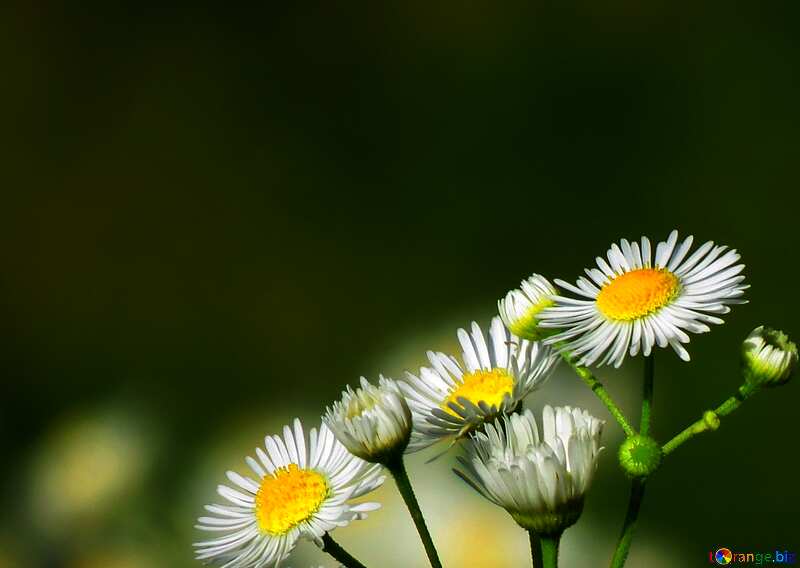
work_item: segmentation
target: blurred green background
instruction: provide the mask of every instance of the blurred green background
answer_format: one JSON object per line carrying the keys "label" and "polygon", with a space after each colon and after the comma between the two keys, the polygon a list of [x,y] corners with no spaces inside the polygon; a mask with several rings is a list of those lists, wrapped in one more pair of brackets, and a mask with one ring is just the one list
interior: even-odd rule
{"label": "blurred green background", "polygon": [[[0,350],[3,369],[0,567],[192,567],[193,522],[228,468],[243,469],[243,456],[294,415],[312,422],[348,382],[420,366],[426,349],[455,349],[455,328],[492,317],[497,299],[532,271],[572,280],[620,237],[663,239],[671,229],[737,247],[747,265],[750,304],[736,308],[713,333],[692,338],[692,364],[682,364],[671,351],[658,351],[654,435],[665,440],[738,386],[738,345],[751,328],[764,322],[799,336],[797,202],[800,99],[797,3],[615,3],[428,3],[238,7],[24,4],[6,6],[0,28],[3,205],[0,209]],[[724,422],[721,430],[690,442],[671,458],[651,482],[629,566],[654,568],[708,565],[708,551],[724,545],[735,550],[798,550],[797,383],[759,396]],[[425,454],[410,457],[412,477],[447,566],[499,568],[528,565],[527,538],[504,513],[481,500],[450,473],[451,457],[425,466]],[[609,422],[599,473],[582,521],[567,533],[562,549],[564,566],[606,566],[624,514],[628,486],[614,462],[621,431]],[[424,567],[424,556],[394,489],[389,483],[379,494],[385,508],[335,536],[371,567]],[[578,404],[609,418],[576,378],[563,369],[527,404]],[[633,359],[620,371],[599,373],[631,414],[638,408],[641,359]],[[302,544],[290,565],[333,564],[309,544]]]}

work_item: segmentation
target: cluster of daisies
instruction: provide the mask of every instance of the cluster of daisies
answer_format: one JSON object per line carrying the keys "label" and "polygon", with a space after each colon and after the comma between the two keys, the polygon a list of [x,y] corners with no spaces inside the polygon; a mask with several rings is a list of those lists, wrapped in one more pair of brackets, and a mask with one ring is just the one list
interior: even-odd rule
{"label": "cluster of daisies", "polygon": [[531,411],[522,409],[522,400],[545,382],[563,356],[580,365],[621,365],[627,355],[649,355],[655,346],[673,348],[681,359],[688,360],[689,333],[706,333],[733,304],[743,303],[744,279],[738,253],[708,241],[690,254],[692,236],[681,240],[675,230],[652,250],[649,239],[616,243],[574,284],[533,275],[498,302],[498,314],[485,331],[476,323],[457,332],[461,358],[434,350],[427,353],[429,364],[397,381],[381,376],[375,385],[362,378],[358,388],[347,387],[340,399],[327,408],[320,426],[306,431],[297,419],[281,435],[268,435],[253,457],[245,458],[253,476],[227,472],[230,484],[217,487],[225,504],[206,505],[209,516],[199,517],[197,528],[215,537],[195,544],[198,559],[216,561],[227,567],[278,566],[291,552],[299,539],[310,539],[325,549],[330,532],[379,508],[378,503],[355,501],[384,483],[385,471],[395,474],[403,456],[442,441],[463,442],[460,477],[490,501],[507,510],[522,528],[544,535],[559,532],[576,521],[595,472],[604,422],[575,407],[545,408],[539,425]]}

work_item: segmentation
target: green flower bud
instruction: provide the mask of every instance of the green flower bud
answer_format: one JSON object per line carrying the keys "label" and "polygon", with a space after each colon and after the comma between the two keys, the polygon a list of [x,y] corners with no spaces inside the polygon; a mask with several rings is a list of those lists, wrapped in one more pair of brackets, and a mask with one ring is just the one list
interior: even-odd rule
{"label": "green flower bud", "polygon": [[742,348],[743,371],[747,382],[754,386],[776,386],[786,383],[790,378],[798,361],[798,353],[796,345],[781,331],[760,326],[753,330],[744,342]]}
{"label": "green flower bud", "polygon": [[520,283],[520,288],[509,291],[505,297],[497,302],[499,314],[505,325],[512,333],[520,338],[532,341],[539,341],[555,333],[554,329],[541,328],[538,317],[540,312],[554,304],[552,297],[558,293],[555,288],[544,276],[534,274]]}
{"label": "green flower bud", "polygon": [[655,471],[660,465],[663,453],[659,444],[653,439],[647,436],[639,435],[635,435],[627,439],[620,447],[618,455],[621,467],[630,477],[639,478],[646,477]]}

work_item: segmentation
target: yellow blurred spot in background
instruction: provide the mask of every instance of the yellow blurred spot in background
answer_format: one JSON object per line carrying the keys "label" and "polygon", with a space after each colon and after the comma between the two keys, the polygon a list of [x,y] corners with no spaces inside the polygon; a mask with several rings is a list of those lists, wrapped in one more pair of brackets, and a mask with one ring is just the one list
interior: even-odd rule
{"label": "yellow blurred spot in background", "polygon": [[99,518],[108,510],[119,505],[114,500],[141,481],[151,461],[152,449],[144,427],[124,412],[112,410],[67,419],[53,428],[33,462],[29,504],[35,521],[44,530],[57,533],[68,528],[71,523]]}
{"label": "yellow blurred spot in background", "polygon": [[70,563],[69,568],[156,568],[163,565],[156,562],[152,557],[140,552],[129,550],[117,550],[109,549],[87,553],[77,558],[74,562]]}

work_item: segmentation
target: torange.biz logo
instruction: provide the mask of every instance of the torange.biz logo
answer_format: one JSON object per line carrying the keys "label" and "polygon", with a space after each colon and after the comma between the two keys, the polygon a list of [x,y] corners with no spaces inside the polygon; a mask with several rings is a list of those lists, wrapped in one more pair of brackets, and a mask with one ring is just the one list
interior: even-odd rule
{"label": "torange.biz logo", "polygon": [[787,550],[781,551],[777,550],[768,552],[742,552],[734,551],[728,548],[720,548],[715,551],[709,551],[709,562],[713,564],[723,565],[736,564],[752,564],[758,566],[766,564],[796,564],[796,554]]}

